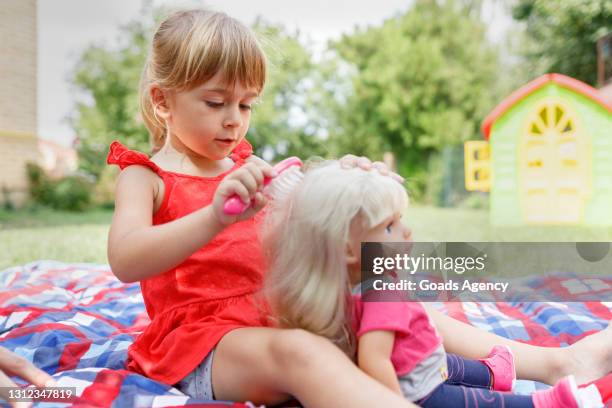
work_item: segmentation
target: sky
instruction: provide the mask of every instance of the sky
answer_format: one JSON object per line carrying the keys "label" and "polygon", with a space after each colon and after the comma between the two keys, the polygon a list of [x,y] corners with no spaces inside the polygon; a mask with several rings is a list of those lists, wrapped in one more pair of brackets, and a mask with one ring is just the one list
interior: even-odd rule
{"label": "sky", "polygon": [[[70,76],[81,52],[92,43],[112,46],[117,42],[119,27],[137,17],[142,6],[141,0],[38,0],[38,133],[40,137],[68,146],[75,135],[66,119],[73,108],[77,92],[70,84]],[[326,42],[351,31],[357,26],[378,25],[388,18],[407,9],[411,0],[310,0],[306,1],[280,0],[205,0],[198,2],[188,1],[154,0],[153,5],[186,6],[200,4],[224,12],[250,25],[258,15],[270,22],[281,23],[291,30],[299,30],[303,37],[311,40],[315,51],[324,49]],[[483,14],[489,22],[489,36],[494,41],[499,41],[511,23],[502,6],[503,0],[486,0]]]}

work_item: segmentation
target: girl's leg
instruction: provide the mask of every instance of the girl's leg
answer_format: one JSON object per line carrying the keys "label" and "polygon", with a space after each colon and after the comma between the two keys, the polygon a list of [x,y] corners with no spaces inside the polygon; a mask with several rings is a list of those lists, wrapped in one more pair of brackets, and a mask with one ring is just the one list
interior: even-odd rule
{"label": "girl's leg", "polygon": [[512,348],[515,358],[517,377],[552,384],[556,383],[561,378],[571,374],[575,376],[578,383],[588,382],[607,374],[612,371],[612,324],[602,331],[586,337],[568,347],[561,348],[539,347],[510,340],[459,321],[436,310],[426,303],[423,303],[444,340],[444,345],[447,351],[472,359],[485,358],[495,345],[504,344]]}
{"label": "girl's leg", "polygon": [[267,328],[240,328],[232,331],[225,335],[216,347],[212,367],[212,381],[215,398],[242,401],[249,400],[255,403],[275,404],[284,401],[291,395],[298,399],[305,407],[321,407],[340,406],[363,407],[381,406],[388,407],[409,407],[413,405],[363,373],[335,346],[327,340],[301,330],[287,330]]}
{"label": "girl's leg", "polygon": [[476,388],[447,384],[442,384],[435,389],[430,395],[417,402],[422,408],[499,408],[503,407],[508,408],[534,408],[532,396],[527,395],[517,395],[488,390],[480,388]]}
{"label": "girl's leg", "polygon": [[447,353],[447,360],[448,378],[445,383],[451,385],[463,385],[474,388],[481,388],[490,389],[492,385],[492,378],[490,370],[481,361],[465,359],[455,354]]}

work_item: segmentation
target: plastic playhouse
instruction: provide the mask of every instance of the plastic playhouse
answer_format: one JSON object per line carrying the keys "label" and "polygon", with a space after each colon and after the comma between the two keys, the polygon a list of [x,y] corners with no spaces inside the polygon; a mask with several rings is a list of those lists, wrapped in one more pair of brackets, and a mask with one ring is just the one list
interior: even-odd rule
{"label": "plastic playhouse", "polygon": [[612,226],[612,105],[605,102],[597,90],[582,82],[560,74],[546,74],[518,89],[499,104],[485,119],[482,126],[485,141],[470,141],[465,143],[465,182],[467,190],[490,192],[490,219],[492,224],[514,226],[530,224]]}

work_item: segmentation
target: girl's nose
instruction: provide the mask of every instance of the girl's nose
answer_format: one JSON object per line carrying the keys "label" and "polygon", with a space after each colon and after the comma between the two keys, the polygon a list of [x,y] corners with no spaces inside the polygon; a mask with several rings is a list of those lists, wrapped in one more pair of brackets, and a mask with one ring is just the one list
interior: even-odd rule
{"label": "girl's nose", "polygon": [[223,126],[227,128],[239,127],[242,126],[242,116],[238,107],[231,107],[231,108],[227,110],[227,113],[225,118],[223,122]]}

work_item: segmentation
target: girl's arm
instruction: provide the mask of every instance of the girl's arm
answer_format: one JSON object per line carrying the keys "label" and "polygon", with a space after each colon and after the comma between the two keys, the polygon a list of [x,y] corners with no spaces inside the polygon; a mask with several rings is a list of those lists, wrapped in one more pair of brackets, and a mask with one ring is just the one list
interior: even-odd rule
{"label": "girl's arm", "polygon": [[376,330],[365,333],[358,340],[358,365],[360,369],[373,378],[393,391],[401,395],[402,394],[394,367],[390,360],[395,338],[395,332],[384,330]]}
{"label": "girl's arm", "polygon": [[[271,175],[271,167],[250,162],[229,175],[219,184],[212,204],[202,208],[186,216],[165,224],[152,226],[155,186],[157,182],[157,176],[149,170],[140,166],[130,166],[121,172],[117,183],[115,209],[108,240],[108,256],[112,271],[122,282],[131,282],[143,280],[168,270],[180,263],[211,240],[228,225],[251,217],[265,205],[265,199],[262,194],[257,192],[262,185],[264,175]],[[246,202],[252,198],[256,201],[249,209],[239,216],[226,216],[222,210],[225,199],[236,193]]]}

